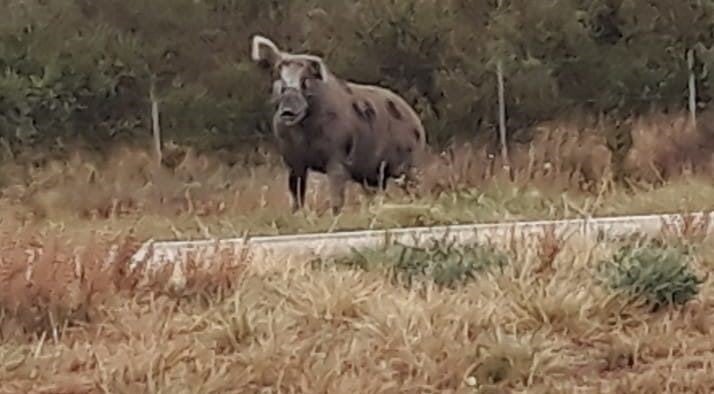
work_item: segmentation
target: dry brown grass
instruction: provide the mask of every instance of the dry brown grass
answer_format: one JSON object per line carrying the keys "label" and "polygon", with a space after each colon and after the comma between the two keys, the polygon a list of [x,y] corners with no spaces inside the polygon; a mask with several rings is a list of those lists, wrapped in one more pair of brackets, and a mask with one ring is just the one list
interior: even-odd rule
{"label": "dry brown grass", "polygon": [[[111,232],[132,228],[136,237],[181,238],[267,234],[523,219],[561,218],[588,213],[595,215],[630,214],[712,209],[712,152],[709,113],[700,115],[700,128],[696,130],[686,123],[686,115],[655,115],[620,124],[598,119],[580,119],[542,124],[531,131],[532,139],[516,135],[511,150],[512,179],[500,169],[502,165],[489,140],[459,143],[426,161],[421,185],[414,196],[403,195],[397,188],[390,189],[384,199],[368,200],[357,185],[351,185],[345,213],[336,219],[328,214],[323,175],[312,175],[307,200],[309,209],[297,215],[290,214],[284,168],[270,148],[259,147],[251,154],[236,154],[234,158],[225,151],[199,154],[189,147],[169,146],[165,166],[157,169],[149,150],[122,145],[103,155],[84,149],[72,150],[70,158],[34,156],[32,152],[13,160],[6,160],[2,168],[0,210],[8,220],[36,231],[53,231],[58,228],[84,234],[92,231]],[[606,144],[618,130],[631,131],[633,147],[615,159]],[[629,176],[624,183],[613,183],[614,171],[623,171]]]}
{"label": "dry brown grass", "polygon": [[[669,307],[654,314],[599,285],[592,276],[596,261],[611,254],[614,247],[581,239],[559,240],[551,235],[533,240],[506,242],[502,245],[514,257],[502,272],[482,273],[475,281],[458,288],[405,288],[379,272],[327,267],[314,268],[302,260],[255,261],[233,258],[217,259],[212,270],[190,270],[185,287],[179,291],[166,286],[168,270],[149,275],[128,271],[126,258],[139,246],[129,237],[70,240],[63,236],[41,239],[24,234],[7,234],[0,240],[3,249],[0,284],[0,393],[243,392],[348,393],[503,393],[507,392],[556,393],[711,392],[714,386],[712,371],[714,295],[709,277],[697,297],[682,307]],[[708,272],[714,265],[714,253],[705,246],[693,263],[698,272]],[[105,262],[112,246],[118,245],[112,265]],[[33,272],[27,278],[28,258]]]}
{"label": "dry brown grass", "polygon": [[[713,389],[711,328],[714,296],[709,278],[698,296],[686,306],[653,313],[627,302],[595,283],[592,265],[613,248],[581,240],[562,241],[549,233],[533,243],[514,242],[506,245],[516,257],[502,273],[484,274],[466,286],[450,290],[433,286],[418,290],[398,286],[381,273],[332,268],[314,269],[302,260],[253,261],[237,257],[217,258],[209,272],[193,266],[180,289],[169,285],[170,269],[151,274],[127,269],[127,260],[145,237],[169,238],[292,232],[509,219],[561,217],[584,213],[617,214],[712,209],[711,161],[706,129],[696,132],[677,117],[649,119],[633,122],[633,147],[618,165],[606,148],[609,122],[546,124],[530,143],[518,142],[512,149],[513,181],[497,169],[501,165],[490,149],[478,144],[457,144],[426,165],[423,183],[413,199],[392,189],[383,203],[363,200],[354,186],[345,215],[335,220],[323,214],[327,207],[320,176],[307,196],[312,210],[294,217],[288,212],[284,173],[270,151],[259,151],[231,166],[216,157],[173,147],[164,168],[155,168],[148,150],[121,146],[107,156],[76,149],[71,159],[13,159],[2,166],[0,250],[0,393],[233,392],[505,392],[552,393],[709,392]],[[713,268],[714,250],[707,242],[700,245],[695,266],[700,273]],[[612,182],[613,162],[641,182],[627,189]],[[696,222],[686,227],[687,236],[702,241]]]}

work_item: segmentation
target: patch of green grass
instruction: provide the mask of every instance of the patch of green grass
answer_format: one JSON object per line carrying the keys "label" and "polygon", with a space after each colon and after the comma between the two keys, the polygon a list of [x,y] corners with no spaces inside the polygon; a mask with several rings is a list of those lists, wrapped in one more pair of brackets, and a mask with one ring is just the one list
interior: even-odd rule
{"label": "patch of green grass", "polygon": [[644,300],[655,311],[666,305],[684,304],[698,294],[700,285],[704,282],[691,269],[689,262],[690,256],[689,249],[682,246],[667,246],[660,243],[648,242],[650,243],[633,243],[622,246],[615,252],[610,260],[601,262],[600,273],[606,284],[611,288],[623,292],[631,297]]}
{"label": "patch of green grass", "polygon": [[502,269],[509,261],[509,255],[489,245],[473,244],[458,245],[454,242],[448,242],[437,240],[422,246],[414,246],[395,243],[379,249],[354,250],[352,254],[342,257],[331,258],[325,261],[317,260],[312,262],[322,266],[326,264],[360,269],[365,271],[382,270],[388,271],[391,277],[410,286],[418,282],[430,281],[441,287],[454,288],[476,278],[479,273],[495,269]]}

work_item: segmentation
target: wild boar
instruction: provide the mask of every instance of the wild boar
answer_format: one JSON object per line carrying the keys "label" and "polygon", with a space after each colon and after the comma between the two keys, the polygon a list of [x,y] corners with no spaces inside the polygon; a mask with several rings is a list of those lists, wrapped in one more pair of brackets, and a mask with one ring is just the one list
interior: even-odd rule
{"label": "wild boar", "polygon": [[386,189],[388,179],[401,180],[400,186],[405,187],[416,182],[418,158],[427,148],[427,136],[421,120],[414,109],[399,95],[386,88],[351,82],[340,78],[331,73],[323,59],[312,54],[295,54],[281,51],[270,39],[256,34],[252,39],[252,60],[274,77],[271,101],[275,108],[272,125],[278,148],[289,173],[288,181],[293,213],[303,207],[309,170],[327,175],[329,185],[331,210],[335,214],[341,213],[344,203],[347,181],[359,182],[364,188]]}

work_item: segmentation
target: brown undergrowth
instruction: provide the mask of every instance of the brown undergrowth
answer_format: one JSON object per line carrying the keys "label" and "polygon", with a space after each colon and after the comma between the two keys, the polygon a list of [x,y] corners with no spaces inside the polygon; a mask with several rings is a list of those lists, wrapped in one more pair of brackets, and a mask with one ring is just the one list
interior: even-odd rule
{"label": "brown undergrowth", "polygon": [[[378,270],[322,264],[318,266],[296,259],[253,260],[225,255],[208,268],[188,270],[182,289],[167,287],[169,269],[152,274],[128,270],[128,258],[139,246],[131,237],[99,236],[92,239],[71,239],[61,236],[41,239],[23,234],[6,233],[0,240],[3,248],[0,284],[0,393],[202,392],[389,393],[498,393],[502,392],[555,393],[710,392],[713,387],[711,353],[714,347],[711,337],[714,296],[709,277],[691,301],[654,312],[599,283],[595,278],[598,262],[611,256],[624,241],[599,243],[573,237],[565,239],[548,232],[536,239],[516,239],[492,245],[510,257],[495,270],[480,270],[469,280],[455,287],[426,283],[421,286],[405,286]],[[713,268],[714,254],[705,247],[698,250],[689,264],[699,276]]]}
{"label": "brown undergrowth", "polygon": [[357,185],[350,185],[345,213],[336,219],[329,215],[323,175],[312,174],[307,197],[308,209],[297,216],[289,212],[285,170],[269,145],[231,156],[226,152],[198,153],[195,149],[168,144],[163,167],[156,167],[150,150],[122,144],[101,155],[85,149],[69,150],[69,158],[39,159],[30,152],[4,162],[2,169],[0,208],[9,219],[33,228],[62,227],[76,231],[120,231],[133,227],[136,237],[178,238],[287,233],[515,219],[544,219],[586,214],[601,215],[711,209],[712,142],[709,113],[703,113],[698,130],[690,126],[685,115],[653,115],[619,123],[596,118],[576,117],[571,121],[550,122],[514,134],[511,146],[510,173],[505,172],[493,137],[457,143],[425,160],[421,185],[409,196],[391,187],[384,199],[368,199]]}
{"label": "brown undergrowth", "polygon": [[[132,256],[139,250],[141,243],[132,237],[119,235],[110,236],[94,234],[81,239],[69,238],[61,233],[44,236],[34,234],[6,232],[0,240],[0,279],[3,289],[0,293],[0,305],[3,315],[0,337],[4,340],[21,337],[54,335],[71,326],[95,323],[101,319],[101,307],[126,297],[130,298],[149,294],[175,296],[175,287],[171,285],[172,268],[168,266],[148,272],[142,266],[140,261],[136,267],[130,264]],[[243,266],[228,260],[218,259],[211,271],[202,270],[193,263],[185,267],[187,279],[181,286],[181,296],[196,297],[215,297],[218,292],[230,291]]]}

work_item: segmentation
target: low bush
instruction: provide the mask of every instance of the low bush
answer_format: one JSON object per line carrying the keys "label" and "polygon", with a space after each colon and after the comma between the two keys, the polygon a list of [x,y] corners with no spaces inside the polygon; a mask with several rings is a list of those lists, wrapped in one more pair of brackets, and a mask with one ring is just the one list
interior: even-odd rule
{"label": "low bush", "polygon": [[87,238],[60,231],[44,235],[37,235],[25,232],[0,231],[0,337],[0,341],[16,338],[38,337],[51,335],[59,337],[70,328],[94,324],[108,317],[106,310],[142,299],[163,297],[179,304],[184,303],[209,304],[221,302],[225,295],[232,292],[242,276],[244,259],[231,255],[220,255],[209,269],[203,269],[196,259],[190,257],[183,269],[183,282],[176,286],[172,264],[148,271],[142,264],[132,268],[131,259],[142,245],[133,236],[97,234]]}
{"label": "low bush", "polygon": [[618,249],[609,261],[603,261],[600,267],[602,277],[609,287],[622,292],[636,299],[643,300],[655,311],[667,305],[684,304],[697,295],[703,279],[696,276],[689,265],[689,258],[690,254],[688,248],[662,245],[651,242],[638,244],[627,244]]}

